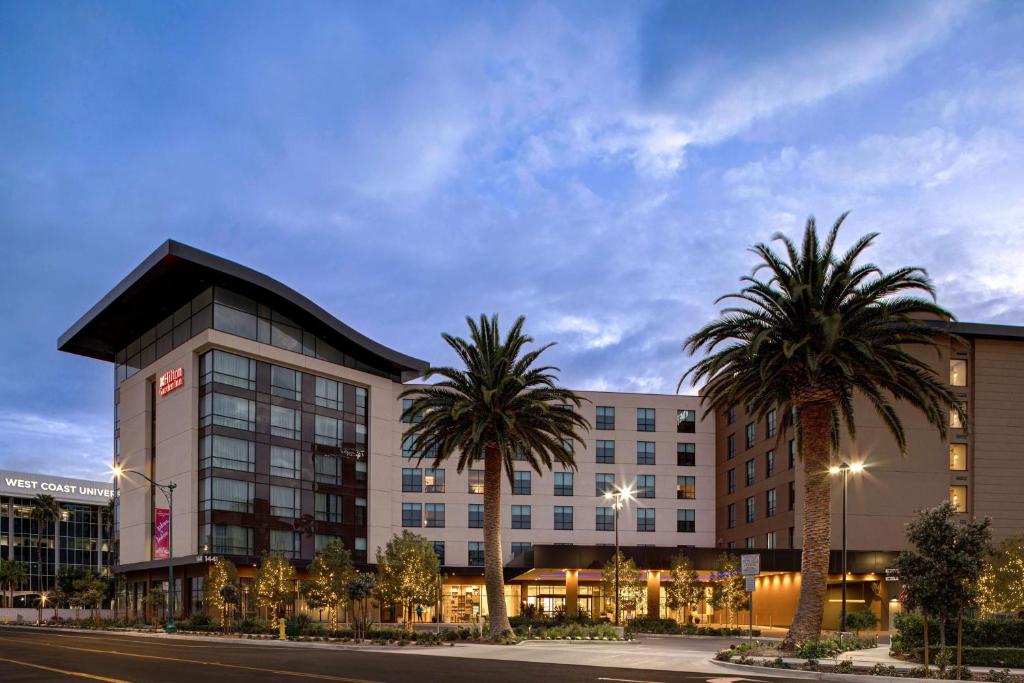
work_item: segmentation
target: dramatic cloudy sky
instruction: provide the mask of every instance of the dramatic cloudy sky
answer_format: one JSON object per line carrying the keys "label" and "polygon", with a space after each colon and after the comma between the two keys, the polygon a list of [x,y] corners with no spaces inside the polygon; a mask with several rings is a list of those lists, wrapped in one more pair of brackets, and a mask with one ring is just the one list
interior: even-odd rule
{"label": "dramatic cloudy sky", "polygon": [[166,237],[174,238],[264,271],[307,295],[359,330],[396,349],[437,362],[449,361],[438,333],[461,332],[465,313],[525,314],[536,338],[560,342],[553,355],[569,385],[580,388],[671,392],[687,363],[679,342],[715,313],[714,297],[731,289],[752,264],[744,248],[779,231],[795,234],[810,213],[826,223],[850,208],[844,241],[873,229],[882,233],[872,256],[883,265],[912,264],[928,267],[946,304],[963,319],[1024,324],[1024,59],[1024,5],[1007,2],[610,3],[194,3],[0,2],[0,288],[0,467],[99,476],[111,452],[112,368],[99,362],[56,352],[56,338]]}

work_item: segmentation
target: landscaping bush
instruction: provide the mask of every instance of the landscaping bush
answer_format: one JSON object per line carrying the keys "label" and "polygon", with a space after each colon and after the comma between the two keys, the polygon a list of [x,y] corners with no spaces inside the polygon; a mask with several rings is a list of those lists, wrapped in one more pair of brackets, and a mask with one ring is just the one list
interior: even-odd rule
{"label": "landscaping bush", "polygon": [[1014,680],[1008,668],[1000,671],[990,670],[984,675],[984,680],[993,683],[1010,683]]}
{"label": "landscaping bush", "polygon": [[866,610],[862,610],[849,613],[846,618],[846,628],[857,633],[863,630],[873,629],[878,624],[878,619],[873,612]]}
{"label": "landscaping bush", "polygon": [[828,639],[810,639],[799,644],[797,655],[800,658],[811,660],[816,660],[833,656],[841,651],[839,645],[836,641]]}
{"label": "landscaping bush", "polygon": [[[993,666],[1013,668],[1024,668],[1024,647],[990,647],[964,646],[962,657],[963,664],[971,666]],[[913,654],[919,661],[923,661],[923,647],[914,649]],[[955,659],[955,647],[949,650],[951,656]]]}
{"label": "landscaping bush", "polygon": [[839,662],[834,666],[833,671],[835,673],[844,673],[848,674],[853,672],[853,662],[850,660],[844,660]]}
{"label": "landscaping bush", "polygon": [[559,625],[534,628],[527,630],[516,629],[517,634],[535,639],[569,639],[590,640],[594,639],[605,640],[620,640],[617,630],[612,625],[605,623],[594,625],[586,625],[575,623],[567,623]]}
{"label": "landscaping bush", "polygon": [[683,632],[683,626],[673,619],[633,619],[629,625],[634,631],[642,633],[669,634],[679,634]]}
{"label": "landscaping bush", "polygon": [[898,676],[898,671],[894,666],[877,663],[868,671],[869,675],[892,677]]}
{"label": "landscaping bush", "polygon": [[[965,646],[986,647],[1019,647],[1024,641],[1024,619],[1017,617],[995,617],[984,619],[965,619],[963,623],[963,642]],[[924,632],[923,619],[919,614],[905,613],[896,616],[895,621],[896,632],[893,634],[891,648],[895,654],[910,654],[919,649],[923,649],[924,641]],[[933,647],[939,643],[940,637],[939,623],[935,620],[929,620],[929,644]],[[947,627],[947,645],[955,642],[956,622],[951,622]]]}
{"label": "landscaping bush", "polygon": [[245,634],[269,634],[275,632],[269,621],[256,618],[248,618],[238,622],[235,628],[238,632]]}

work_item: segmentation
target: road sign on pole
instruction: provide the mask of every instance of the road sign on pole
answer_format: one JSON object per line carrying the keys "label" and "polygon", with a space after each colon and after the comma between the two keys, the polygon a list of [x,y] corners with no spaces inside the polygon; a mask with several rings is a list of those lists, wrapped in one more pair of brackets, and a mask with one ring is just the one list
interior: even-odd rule
{"label": "road sign on pole", "polygon": [[746,592],[750,593],[754,592],[756,586],[755,585],[756,577],[752,576],[746,576],[745,579],[745,588]]}
{"label": "road sign on pole", "polygon": [[741,556],[741,574],[744,576],[757,576],[760,572],[760,554],[745,554]]}

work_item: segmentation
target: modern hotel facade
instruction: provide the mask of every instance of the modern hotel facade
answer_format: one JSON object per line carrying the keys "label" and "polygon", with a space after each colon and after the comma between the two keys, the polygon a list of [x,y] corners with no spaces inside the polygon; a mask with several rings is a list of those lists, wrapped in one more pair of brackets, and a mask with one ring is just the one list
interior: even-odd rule
{"label": "modern hotel facade", "polygon": [[[429,456],[421,460],[404,438],[401,395],[429,365],[366,338],[296,292],[261,273],[170,240],[153,253],[60,338],[59,349],[113,363],[115,458],[124,469],[176,484],[173,541],[179,611],[201,610],[202,583],[213,556],[228,556],[240,566],[244,595],[263,551],[282,552],[303,570],[321,545],[340,538],[360,566],[372,565],[377,549],[404,529],[412,529],[433,541],[446,575],[441,617],[452,622],[471,619],[483,610],[482,471],[456,472],[451,462],[432,470]],[[583,443],[573,444],[579,469],[535,473],[524,462],[503,486],[502,509],[507,602],[513,615],[525,604],[547,612],[584,610],[596,616],[611,611],[600,590],[601,567],[613,554],[614,518],[601,493],[612,485],[631,484],[639,496],[620,516],[620,544],[647,575],[648,601],[638,611],[665,614],[663,585],[672,554],[687,553],[703,573],[710,572],[721,548],[750,546],[761,552],[766,598],[754,602],[770,606],[764,622],[782,623],[794,600],[799,557],[798,493],[790,504],[788,481],[800,486],[787,462],[785,419],[756,429],[750,448],[730,446],[745,416],[704,416],[698,397],[583,391],[583,413],[593,426]],[[121,482],[118,571],[128,579],[130,605],[140,606],[144,595],[166,576],[162,494],[141,477],[129,473]],[[908,501],[920,507],[946,498],[930,490],[883,505],[883,514],[909,517]],[[756,501],[750,522],[730,525],[727,511],[748,489]],[[884,572],[889,554],[870,552],[853,557],[866,579]],[[876,541],[865,535],[863,550],[898,550],[902,529],[884,529]],[[728,484],[729,470],[753,458],[754,479]],[[858,438],[858,448],[893,449],[880,435],[873,442]],[[920,430],[929,459],[943,444]],[[862,496],[865,516],[878,501],[870,490]],[[708,605],[695,615],[705,621],[717,618]],[[968,469],[968,486],[984,475]],[[782,456],[768,455],[770,440]],[[1001,500],[979,490],[982,500]]]}

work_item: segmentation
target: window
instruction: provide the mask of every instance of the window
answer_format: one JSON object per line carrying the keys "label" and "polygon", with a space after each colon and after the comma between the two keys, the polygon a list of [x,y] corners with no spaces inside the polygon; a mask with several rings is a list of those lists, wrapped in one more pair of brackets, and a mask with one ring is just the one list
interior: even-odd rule
{"label": "window", "polygon": [[735,503],[727,505],[727,528],[735,528],[736,524],[736,507]]}
{"label": "window", "polygon": [[735,492],[736,488],[736,474],[735,467],[727,471],[727,493],[731,494]]}
{"label": "window", "polygon": [[484,566],[484,546],[483,542],[471,541],[468,544],[468,566]]}
{"label": "window", "polygon": [[298,558],[300,554],[301,540],[300,533],[290,530],[282,530],[272,529],[270,532],[270,547],[271,551],[280,553],[287,558],[293,559]]}
{"label": "window", "polygon": [[610,473],[597,473],[595,476],[596,491],[595,495],[599,496],[603,496],[606,492],[610,492],[614,490],[614,475]]}
{"label": "window", "polygon": [[655,509],[647,508],[637,508],[637,532],[655,532]]}
{"label": "window", "polygon": [[756,429],[755,424],[752,422],[746,425],[746,449],[750,449],[754,446],[756,439]]}
{"label": "window", "polygon": [[649,408],[637,408],[637,431],[650,432],[655,431],[655,409]]}
{"label": "window", "polygon": [[270,430],[272,435],[279,436],[291,439],[299,439],[301,435],[301,413],[293,409],[281,406],[271,405],[270,409],[270,421],[271,425]]}
{"label": "window", "polygon": [[367,539],[364,537],[357,537],[354,542],[353,561],[357,563],[364,564],[367,562]]}
{"label": "window", "polygon": [[647,441],[637,441],[637,465],[655,465],[655,442]]}
{"label": "window", "polygon": [[343,509],[343,499],[341,495],[317,492],[314,497],[315,501],[315,520],[336,523],[342,523],[343,519],[342,511]]}
{"label": "window", "polygon": [[573,530],[573,507],[569,506],[554,506],[554,530]]}
{"label": "window", "polygon": [[[364,417],[367,415],[368,399],[368,393],[367,389],[360,387],[355,387],[356,416]],[[358,424],[357,426],[357,441],[358,439]]]}
{"label": "window", "polygon": [[677,476],[677,499],[696,499],[695,480],[695,476]]}
{"label": "window", "polygon": [[468,492],[472,494],[483,494],[484,490],[484,470],[474,469],[469,470],[468,485]]}
{"label": "window", "polygon": [[204,427],[212,425],[217,425],[241,430],[254,431],[255,427],[255,402],[248,399],[216,393],[208,393],[202,397],[200,412],[200,426]]}
{"label": "window", "polygon": [[276,516],[294,518],[299,517],[300,501],[300,494],[298,489],[290,487],[275,486],[271,486],[270,491],[271,505],[270,514]]}
{"label": "window", "polygon": [[696,417],[696,411],[692,410],[677,410],[677,433],[695,433]]}
{"label": "window", "polygon": [[766,548],[771,549],[775,549],[777,546],[777,531],[771,531],[766,534]]}
{"label": "window", "polygon": [[677,532],[684,533],[695,533],[695,510],[691,509],[677,509]]}
{"label": "window", "polygon": [[554,496],[573,496],[573,472],[554,472]]}
{"label": "window", "polygon": [[[320,483],[339,485],[342,483],[342,462],[340,458],[320,455],[315,457],[314,462],[315,480]],[[356,462],[357,469],[360,463]]]}
{"label": "window", "polygon": [[745,464],[745,476],[746,486],[750,486],[755,482],[756,476],[756,465],[754,459],[748,459]]}
{"label": "window", "polygon": [[[963,423],[959,412],[954,407],[950,409],[949,420],[949,427],[953,429],[963,429]],[[961,405],[962,410],[965,415],[967,414],[967,405],[965,403]]]}
{"label": "window", "polygon": [[468,509],[468,528],[483,528],[484,518],[484,508],[483,504],[469,504]]}
{"label": "window", "polygon": [[638,475],[637,480],[637,498],[655,498],[655,475]]}
{"label": "window", "polygon": [[950,359],[950,385],[962,387],[967,386],[967,360],[961,359]]}
{"label": "window", "polygon": [[734,458],[736,453],[736,449],[735,434],[729,434],[727,437],[727,458],[730,459]]}
{"label": "window", "polygon": [[221,510],[234,512],[253,513],[254,491],[254,483],[218,477],[210,477],[203,480],[203,485],[200,503],[200,510]]}
{"label": "window", "polygon": [[773,476],[775,469],[775,454],[774,449],[767,451],[765,455],[765,462],[766,478]]}
{"label": "window", "polygon": [[425,503],[425,511],[426,521],[425,526],[429,528],[445,528],[445,505],[442,503]]}
{"label": "window", "polygon": [[423,473],[423,491],[426,493],[445,493],[445,469],[424,468]]}
{"label": "window", "polygon": [[563,439],[562,442],[563,448],[568,455],[572,456],[574,453],[574,445],[572,439]]}
{"label": "window", "polygon": [[531,505],[511,505],[511,523],[513,529],[531,529]]}
{"label": "window", "polygon": [[339,382],[320,377],[316,377],[315,384],[315,403],[316,405],[340,411],[343,409],[343,392]]}
{"label": "window", "polygon": [[792,470],[795,468],[796,450],[796,446],[795,439],[790,439],[788,443],[788,469]]}
{"label": "window", "polygon": [[597,531],[613,531],[615,523],[614,518],[614,510],[610,507],[596,507],[596,522],[595,527]]}
{"label": "window", "polygon": [[949,501],[953,506],[956,512],[961,513],[967,513],[967,486],[961,485],[949,486]]}
{"label": "window", "polygon": [[677,443],[677,466],[695,466],[695,443]]}
{"label": "window", "polygon": [[201,458],[200,467],[205,468],[213,467],[246,472],[254,472],[255,466],[255,442],[217,435],[203,437],[200,444]]}
{"label": "window", "polygon": [[320,552],[332,543],[341,543],[343,538],[339,536],[322,534],[317,533],[314,537],[315,549],[316,552]]}
{"label": "window", "polygon": [[756,499],[752,496],[745,499],[745,507],[746,514],[745,518],[747,523],[751,523],[755,520],[756,514]]}
{"label": "window", "polygon": [[254,528],[217,524],[213,524],[210,539],[212,552],[218,554],[250,556],[254,554]]}
{"label": "window", "polygon": [[789,491],[789,498],[788,507],[789,511],[795,511],[796,496],[795,481],[790,481],[788,485]]}
{"label": "window", "polygon": [[949,446],[949,469],[955,471],[964,471],[968,469],[967,458],[967,444],[961,443],[951,443]]}
{"label": "window", "polygon": [[433,549],[440,565],[445,565],[445,541],[433,541]]}
{"label": "window", "polygon": [[402,468],[402,492],[422,492],[422,488],[423,474],[421,469],[417,468]]}
{"label": "window", "polygon": [[412,406],[414,399],[408,398],[404,398],[402,401],[402,414],[401,421],[408,424],[421,422],[423,418],[422,415],[410,415],[408,412]]}
{"label": "window", "polygon": [[355,462],[354,469],[354,479],[357,484],[365,484],[367,480],[367,464],[365,460],[359,460]]}
{"label": "window", "polygon": [[273,365],[271,367],[271,387],[270,392],[272,395],[297,401],[301,401],[302,397],[301,392],[301,373],[291,369]]}
{"label": "window", "polygon": [[300,459],[299,450],[278,446],[271,446],[270,453],[270,475],[294,479],[298,479],[300,475]]}
{"label": "window", "polygon": [[314,443],[331,446],[340,446],[343,436],[343,430],[341,420],[325,416],[316,415],[314,421]]}
{"label": "window", "polygon": [[355,514],[354,523],[358,526],[365,526],[367,522],[367,502],[365,498],[355,498]]}
{"label": "window", "polygon": [[532,544],[528,542],[511,542],[511,549],[512,557],[522,555],[530,551],[532,547]]}
{"label": "window", "polygon": [[532,479],[530,471],[524,471],[518,470],[513,472],[513,495],[530,495],[532,488]]}
{"label": "window", "polygon": [[767,412],[766,417],[766,437],[770,438],[775,436],[777,432],[777,409],[772,409]]}
{"label": "window", "polygon": [[244,389],[254,390],[256,381],[256,361],[251,359],[219,350],[212,350],[202,355],[200,359],[200,384],[205,385],[212,382],[224,384]]}
{"label": "window", "polygon": [[614,464],[615,460],[615,442],[612,440],[597,440],[596,445],[596,462],[600,464]]}
{"label": "window", "polygon": [[614,407],[601,406],[597,406],[596,411],[596,430],[615,430],[615,411]]}
{"label": "window", "polygon": [[773,488],[766,491],[766,517],[773,517],[776,513],[776,489]]}
{"label": "window", "polygon": [[755,540],[753,537],[749,537],[745,539],[745,547],[749,549],[752,549],[756,547],[755,544]]}
{"label": "window", "polygon": [[402,503],[402,526],[407,527],[418,528],[422,526],[422,505],[419,503]]}

